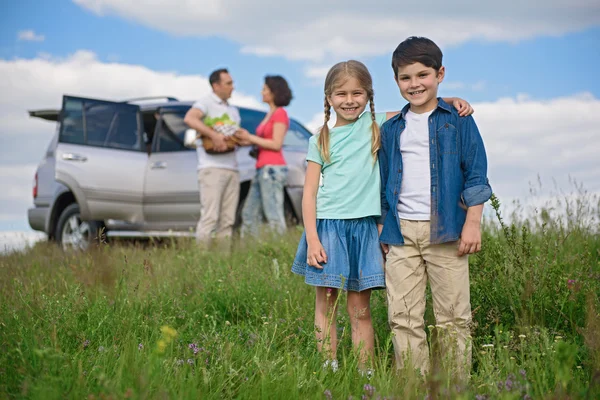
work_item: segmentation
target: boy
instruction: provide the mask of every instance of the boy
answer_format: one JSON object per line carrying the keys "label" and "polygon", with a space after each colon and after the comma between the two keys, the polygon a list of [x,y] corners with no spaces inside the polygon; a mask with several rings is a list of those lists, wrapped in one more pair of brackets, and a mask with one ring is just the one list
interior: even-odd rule
{"label": "boy", "polygon": [[385,273],[388,303],[388,314],[398,368],[402,367],[407,356],[423,375],[429,371],[429,351],[424,329],[425,291],[428,278],[431,286],[434,312],[439,333],[444,329],[455,338],[458,352],[446,353],[462,372],[469,373],[471,356],[470,333],[471,311],[469,285],[468,255],[479,251],[481,247],[480,222],[484,203],[491,197],[492,191],[487,178],[487,160],[482,139],[472,117],[459,117],[457,111],[437,96],[438,86],[444,79],[445,69],[442,65],[442,52],[433,41],[420,37],[410,37],[400,44],[393,53],[392,66],[401,95],[409,102],[398,115],[386,122],[381,128],[381,147],[378,154],[380,163],[382,214],[379,223],[380,239],[386,258]]}

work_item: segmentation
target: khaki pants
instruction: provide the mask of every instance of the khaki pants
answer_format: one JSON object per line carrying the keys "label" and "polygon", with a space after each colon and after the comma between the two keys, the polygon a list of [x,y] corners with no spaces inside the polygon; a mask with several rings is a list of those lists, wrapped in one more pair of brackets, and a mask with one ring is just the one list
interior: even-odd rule
{"label": "khaki pants", "polygon": [[393,336],[393,342],[398,368],[403,368],[407,356],[414,368],[419,368],[423,374],[429,372],[429,349],[424,328],[425,298],[426,284],[429,279],[432,293],[437,336],[442,358],[448,360],[458,368],[457,372],[461,375],[469,375],[471,358],[471,342],[470,331],[471,315],[468,256],[457,257],[458,243],[430,244],[430,221],[401,220],[401,229],[405,242],[403,246],[390,246],[385,267],[388,307],[388,317]]}
{"label": "khaki pants", "polygon": [[216,238],[224,238],[232,236],[240,192],[240,180],[238,171],[218,168],[205,168],[198,171],[198,181],[200,196],[201,215],[197,225],[196,234],[196,239],[198,243],[210,241],[214,232]]}

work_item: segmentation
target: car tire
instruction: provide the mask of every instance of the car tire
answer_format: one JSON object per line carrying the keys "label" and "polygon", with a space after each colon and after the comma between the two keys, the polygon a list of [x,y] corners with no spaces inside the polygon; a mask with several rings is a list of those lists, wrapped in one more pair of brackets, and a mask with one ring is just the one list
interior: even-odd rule
{"label": "car tire", "polygon": [[81,220],[80,211],[80,207],[76,202],[66,207],[61,213],[56,226],[55,234],[56,242],[66,251],[86,251],[94,241],[97,240],[98,234],[101,230],[102,224],[96,221],[85,221]]}

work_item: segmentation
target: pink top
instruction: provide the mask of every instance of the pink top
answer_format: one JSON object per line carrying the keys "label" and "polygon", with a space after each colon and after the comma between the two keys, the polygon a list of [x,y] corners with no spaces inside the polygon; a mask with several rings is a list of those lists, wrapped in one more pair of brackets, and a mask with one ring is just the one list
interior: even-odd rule
{"label": "pink top", "polygon": [[[285,109],[279,106],[273,113],[267,122],[262,123],[257,127],[256,132],[257,136],[267,139],[273,139],[273,127],[275,122],[283,123],[286,125],[286,129],[289,128],[289,118]],[[276,151],[264,149],[259,147],[258,155],[256,165],[256,169],[261,168],[267,165],[286,165],[282,150]]]}

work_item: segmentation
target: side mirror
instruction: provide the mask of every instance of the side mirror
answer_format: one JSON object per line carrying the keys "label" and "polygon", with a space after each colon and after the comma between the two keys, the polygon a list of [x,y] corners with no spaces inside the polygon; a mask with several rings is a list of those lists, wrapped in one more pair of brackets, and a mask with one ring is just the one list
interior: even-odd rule
{"label": "side mirror", "polygon": [[184,140],[184,145],[189,148],[195,148],[197,147],[196,143],[197,139],[197,131],[193,129],[190,128],[185,131]]}

